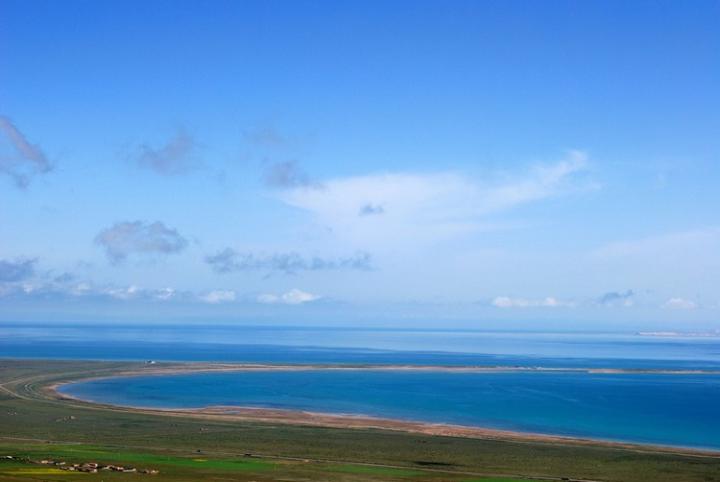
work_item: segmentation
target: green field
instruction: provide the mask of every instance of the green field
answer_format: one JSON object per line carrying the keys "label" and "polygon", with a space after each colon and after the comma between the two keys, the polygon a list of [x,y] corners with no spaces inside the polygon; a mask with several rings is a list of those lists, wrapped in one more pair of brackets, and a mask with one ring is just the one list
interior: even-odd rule
{"label": "green field", "polygon": [[[139,367],[139,363],[0,360],[0,457],[10,455],[15,459],[0,459],[0,481],[46,480],[51,481],[200,481],[403,481],[514,482],[533,480],[570,480],[639,482],[720,481],[720,458],[603,447],[417,435],[384,430],[323,428],[254,422],[243,422],[148,414],[51,398],[43,391],[43,386],[60,381],[102,375]],[[93,463],[159,470],[157,475],[102,470],[96,473],[76,473],[51,466],[18,461],[44,459],[80,464]]]}

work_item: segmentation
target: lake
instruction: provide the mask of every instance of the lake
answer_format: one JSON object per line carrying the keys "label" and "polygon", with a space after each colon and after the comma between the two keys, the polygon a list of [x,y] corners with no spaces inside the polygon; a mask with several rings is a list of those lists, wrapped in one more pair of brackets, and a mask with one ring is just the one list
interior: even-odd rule
{"label": "lake", "polygon": [[194,408],[225,405],[287,409],[340,414],[355,414],[417,421],[450,423],[501,429],[622,441],[720,449],[720,375],[706,375],[547,373],[468,373],[353,370],[306,370],[308,371],[204,373],[104,379],[70,384],[62,387],[61,392],[87,400],[120,405],[162,408]]}
{"label": "lake", "polygon": [[664,337],[640,336],[633,333],[578,333],[502,332],[474,330],[431,330],[245,325],[215,325],[211,323],[198,325],[138,324],[50,324],[0,323],[0,357],[15,358],[50,358],[63,359],[213,361],[276,363],[365,363],[465,365],[494,365],[665,368],[720,368],[720,337]]}

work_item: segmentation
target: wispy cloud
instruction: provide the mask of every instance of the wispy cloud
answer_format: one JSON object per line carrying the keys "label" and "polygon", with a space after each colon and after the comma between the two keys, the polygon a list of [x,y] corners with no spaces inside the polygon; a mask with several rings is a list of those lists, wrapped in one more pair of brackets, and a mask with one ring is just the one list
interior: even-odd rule
{"label": "wispy cloud", "polygon": [[697,303],[691,300],[679,297],[674,297],[667,300],[667,301],[661,306],[666,309],[685,310],[693,310],[697,308]]}
{"label": "wispy cloud", "polygon": [[78,281],[74,275],[51,277],[46,273],[16,282],[0,282],[0,298],[7,297],[19,297],[37,300],[50,299],[86,299],[112,301],[169,301],[192,300],[197,297],[189,292],[182,292],[169,287],[156,289],[148,288],[142,288],[135,284],[121,286],[112,284],[106,284],[98,285],[89,281]]}
{"label": "wispy cloud", "polygon": [[216,304],[235,301],[237,299],[237,295],[235,291],[231,290],[214,290],[199,296],[199,299],[205,303]]}
{"label": "wispy cloud", "polygon": [[588,187],[588,183],[575,179],[587,169],[587,155],[574,150],[563,160],[555,163],[535,166],[521,173],[489,176],[483,178],[451,172],[431,173],[390,173],[332,179],[322,182],[322,188],[309,188],[305,183],[295,181],[293,175],[278,175],[276,186],[285,188],[278,195],[282,202],[310,213],[319,225],[327,228],[336,236],[345,238],[359,246],[380,245],[411,239],[417,243],[446,239],[481,229],[487,216],[525,204],[576,191]]}
{"label": "wispy cloud", "polygon": [[176,289],[167,287],[158,289],[142,288],[136,285],[122,286],[103,286],[97,287],[86,283],[77,285],[71,293],[77,296],[105,297],[121,301],[160,301],[164,302],[173,300],[178,301],[191,299],[192,294],[185,292],[180,292]]}
{"label": "wispy cloud", "polygon": [[491,303],[494,306],[498,308],[550,308],[571,307],[576,306],[574,302],[560,300],[554,297],[548,297],[541,299],[536,299],[516,298],[505,296],[501,296],[493,299]]}
{"label": "wispy cloud", "polygon": [[382,205],[365,204],[367,205],[362,206],[359,211],[358,215],[363,216],[376,215],[383,214],[385,211]]}
{"label": "wispy cloud", "polygon": [[295,252],[268,254],[240,253],[230,248],[226,248],[216,254],[205,257],[205,262],[211,266],[213,270],[219,273],[228,273],[246,271],[257,271],[280,272],[288,274],[293,274],[303,271],[346,270],[367,270],[371,268],[371,256],[367,253],[358,253],[350,257],[338,258],[307,257]]}
{"label": "wispy cloud", "polygon": [[635,294],[633,290],[629,290],[621,292],[618,291],[608,292],[604,294],[597,299],[597,303],[601,305],[610,306],[619,305],[626,306],[632,306]]}
{"label": "wispy cloud", "polygon": [[5,141],[0,151],[0,173],[8,175],[18,188],[26,188],[34,175],[46,173],[52,169],[50,162],[41,148],[37,145],[30,143],[25,136],[7,116],[0,116],[0,133]]}
{"label": "wispy cloud", "polygon": [[287,161],[269,164],[266,168],[263,177],[265,184],[272,188],[286,189],[293,188],[318,188],[321,186],[316,182],[312,181],[306,172],[302,169],[297,161]]}
{"label": "wispy cloud", "polygon": [[75,281],[75,277],[69,273],[56,274],[51,271],[38,270],[38,258],[19,257],[12,260],[0,259],[0,297],[4,297],[18,295],[22,296],[62,292],[70,292],[69,288]]}
{"label": "wispy cloud", "polygon": [[258,296],[257,301],[261,303],[270,304],[277,304],[298,305],[318,300],[322,297],[297,289],[292,289],[284,294],[263,294]]}
{"label": "wispy cloud", "polygon": [[36,259],[32,259],[20,258],[21,259],[9,260],[0,260],[0,282],[16,282],[23,281],[32,277],[35,273]]}
{"label": "wispy cloud", "polygon": [[244,132],[244,138],[249,143],[261,147],[270,148],[283,147],[289,144],[290,140],[276,129],[271,127],[261,127],[253,129]]}
{"label": "wispy cloud", "polygon": [[168,254],[180,252],[187,246],[188,241],[175,230],[166,226],[161,222],[148,223],[140,221],[121,222],[103,230],[96,236],[95,243],[103,247],[109,259],[114,263],[122,261],[132,254]]}
{"label": "wispy cloud", "polygon": [[[162,302],[215,304],[238,301],[239,297],[235,291],[227,289],[220,289],[212,291],[198,291],[182,290],[171,287],[152,288],[142,287],[139,283],[121,284],[106,283],[98,284],[72,273],[65,272],[59,275],[51,270],[38,270],[36,259],[19,258],[14,260],[0,260],[0,299],[24,299],[36,301],[51,300],[80,300],[106,302]],[[256,302],[255,295],[246,295],[244,302]]]}
{"label": "wispy cloud", "polygon": [[196,146],[194,139],[184,130],[181,129],[163,145],[159,147],[154,147],[148,144],[142,144],[138,147],[138,151],[135,155],[136,162],[142,167],[152,170],[161,175],[175,175],[184,173],[193,167],[195,161],[193,156]]}
{"label": "wispy cloud", "polygon": [[0,301],[24,299],[39,302],[50,300],[74,301],[83,300],[91,302],[114,303],[169,303],[218,305],[229,303],[247,304],[252,303],[287,305],[298,305],[318,300],[322,297],[299,289],[292,289],[283,293],[266,293],[258,295],[247,294],[241,295],[233,289],[220,289],[209,291],[197,291],[181,290],[170,287],[158,288],[150,288],[142,287],[138,284],[119,285],[111,284],[96,284],[90,281],[79,281],[73,276],[52,278],[47,276],[24,277],[12,276],[9,281],[0,279]]}

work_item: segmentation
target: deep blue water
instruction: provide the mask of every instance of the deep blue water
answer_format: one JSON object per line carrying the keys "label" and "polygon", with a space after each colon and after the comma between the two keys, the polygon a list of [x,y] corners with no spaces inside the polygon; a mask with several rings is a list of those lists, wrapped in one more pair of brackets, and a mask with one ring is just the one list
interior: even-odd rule
{"label": "deep blue water", "polygon": [[0,358],[28,358],[201,361],[224,361],[278,363],[362,363],[468,365],[512,365],[531,366],[673,368],[720,368],[720,338],[649,337],[626,333],[547,333],[434,330],[365,329],[351,328],[208,325],[184,325],[52,324],[0,323]]}
{"label": "deep blue water", "polygon": [[230,405],[296,409],[321,412],[359,414],[422,421],[440,422],[544,433],[627,441],[720,449],[720,376],[704,375],[538,373],[493,373],[391,372],[354,370],[347,371],[252,372],[151,376],[98,380],[67,385],[62,391],[89,400],[122,405],[181,408]]}

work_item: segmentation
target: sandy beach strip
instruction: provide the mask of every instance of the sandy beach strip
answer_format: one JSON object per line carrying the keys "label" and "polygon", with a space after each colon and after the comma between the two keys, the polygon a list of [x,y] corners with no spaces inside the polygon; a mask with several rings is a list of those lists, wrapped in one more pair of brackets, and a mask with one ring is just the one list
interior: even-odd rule
{"label": "sandy beach strip", "polygon": [[408,372],[482,373],[554,373],[619,374],[698,375],[720,375],[720,370],[694,369],[654,369],[598,367],[555,367],[533,366],[508,366],[460,365],[456,366],[436,365],[385,364],[381,365],[362,364],[273,364],[186,362],[182,363],[145,364],[131,369],[114,371],[106,376],[97,376],[79,379],[76,381],[86,381],[107,378],[162,375],[221,372],[284,371],[385,371]]}

